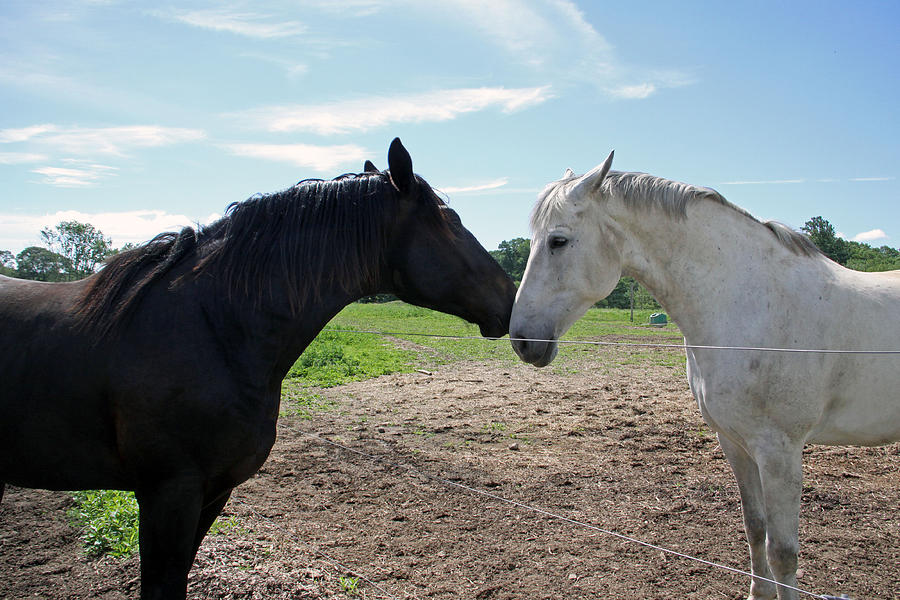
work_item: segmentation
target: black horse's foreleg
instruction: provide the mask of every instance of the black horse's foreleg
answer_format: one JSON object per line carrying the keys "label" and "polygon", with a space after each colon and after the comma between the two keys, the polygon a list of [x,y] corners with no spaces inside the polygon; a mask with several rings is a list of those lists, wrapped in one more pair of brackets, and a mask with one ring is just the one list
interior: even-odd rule
{"label": "black horse's foreleg", "polygon": [[191,563],[195,557],[203,539],[229,499],[233,488],[230,488],[225,491],[217,498],[208,504],[202,509],[195,534]]}
{"label": "black horse's foreleg", "polygon": [[194,543],[203,510],[204,503],[201,482],[192,478],[167,481],[135,491],[140,506],[139,533],[141,572],[141,600],[184,600],[186,596],[187,578],[194,556]]}

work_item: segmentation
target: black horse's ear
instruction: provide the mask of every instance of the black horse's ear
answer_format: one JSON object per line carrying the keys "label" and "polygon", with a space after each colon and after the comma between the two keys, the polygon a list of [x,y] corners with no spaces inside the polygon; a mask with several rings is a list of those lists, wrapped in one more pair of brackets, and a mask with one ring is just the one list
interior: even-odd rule
{"label": "black horse's ear", "polygon": [[412,168],[412,161],[408,152],[402,144],[399,138],[395,138],[391,143],[388,154],[389,174],[394,187],[402,194],[408,194],[411,190],[415,181],[415,177]]}
{"label": "black horse's ear", "polygon": [[364,164],[364,173],[378,173],[379,171],[375,165],[370,161],[366,160]]}

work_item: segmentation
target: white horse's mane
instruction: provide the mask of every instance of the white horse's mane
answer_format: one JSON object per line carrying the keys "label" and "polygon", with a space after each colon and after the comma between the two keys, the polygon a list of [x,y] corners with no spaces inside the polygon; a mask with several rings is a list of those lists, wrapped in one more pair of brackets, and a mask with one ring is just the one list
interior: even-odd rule
{"label": "white horse's mane", "polygon": [[[637,210],[662,210],[667,217],[684,220],[687,216],[687,205],[700,201],[710,201],[729,208],[756,224],[766,227],[780,243],[799,255],[808,256],[819,255],[820,251],[808,237],[776,221],[760,221],[745,210],[731,203],[715,190],[683,183],[643,173],[610,171],[601,185],[600,194],[605,199],[611,196],[621,197],[625,205]],[[567,200],[564,188],[581,178],[574,175],[549,184],[542,192],[531,214],[531,231],[537,231],[548,227],[553,216],[563,207]]]}

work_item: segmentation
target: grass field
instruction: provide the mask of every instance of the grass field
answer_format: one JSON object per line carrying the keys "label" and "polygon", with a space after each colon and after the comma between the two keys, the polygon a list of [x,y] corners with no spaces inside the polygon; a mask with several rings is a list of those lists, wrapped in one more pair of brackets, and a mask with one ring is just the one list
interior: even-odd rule
{"label": "grass field", "polygon": [[[399,302],[381,304],[351,304],[338,314],[327,326],[305,354],[315,350],[320,338],[330,341],[340,339],[343,346],[350,348],[364,344],[371,350],[379,344],[384,353],[401,352],[382,336],[380,345],[375,334],[365,342],[353,339],[366,336],[355,332],[378,331],[434,351],[435,361],[448,363],[460,360],[518,360],[507,339],[492,341],[481,338],[478,327],[457,317]],[[658,341],[666,343],[681,336],[673,323],[661,328],[652,327],[647,324],[652,310],[635,310],[633,323],[629,319],[629,311],[620,309],[590,309],[562,339],[595,341],[611,337],[631,338],[640,337],[644,341]],[[562,345],[559,358],[564,361],[578,346]],[[477,339],[453,339],[416,335],[427,334],[439,336],[457,336]]]}
{"label": "grass field", "polygon": [[[457,317],[399,302],[380,304],[351,304],[339,313],[310,344],[291,369],[282,386],[282,410],[310,418],[317,410],[328,409],[328,403],[316,388],[329,387],[397,372],[410,372],[418,368],[432,369],[459,361],[518,361],[507,339],[487,340],[481,338],[478,327]],[[90,553],[128,556],[137,550],[137,504],[130,492],[101,491],[73,493],[77,507],[71,512],[72,521],[82,530],[85,547]],[[680,343],[680,333],[673,323],[661,328],[648,326],[651,310],[636,310],[631,323],[629,311],[618,309],[591,309],[562,339],[594,341],[625,340],[641,342]],[[627,352],[607,353],[601,369],[624,365],[673,360],[671,353],[655,353],[649,349],[632,348]],[[597,346],[562,344],[553,368],[560,372],[573,372],[581,367],[581,359],[589,359],[598,352]],[[683,364],[683,356],[675,359]]]}

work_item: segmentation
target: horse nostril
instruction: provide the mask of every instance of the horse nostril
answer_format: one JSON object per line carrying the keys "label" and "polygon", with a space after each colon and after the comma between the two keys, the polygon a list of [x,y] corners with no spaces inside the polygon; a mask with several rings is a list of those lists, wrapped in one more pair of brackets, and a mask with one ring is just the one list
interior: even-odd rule
{"label": "horse nostril", "polygon": [[523,332],[519,331],[520,332],[511,333],[510,337],[512,341],[513,349],[519,354],[527,353],[529,349],[529,345],[526,336]]}

